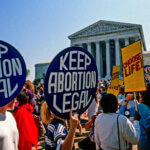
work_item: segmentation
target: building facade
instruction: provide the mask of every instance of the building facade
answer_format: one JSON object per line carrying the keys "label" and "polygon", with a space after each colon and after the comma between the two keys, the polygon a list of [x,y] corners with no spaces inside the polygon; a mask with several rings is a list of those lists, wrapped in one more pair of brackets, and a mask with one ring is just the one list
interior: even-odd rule
{"label": "building facade", "polygon": [[41,63],[35,64],[35,79],[45,78],[46,73],[49,66],[50,62],[45,62]]}
{"label": "building facade", "polygon": [[[136,41],[141,40],[142,48],[143,53],[144,65],[150,65],[150,52],[146,51],[146,47],[142,26],[138,24],[134,24],[117,22],[107,21],[106,21],[101,20],[97,22],[73,34],[68,37],[69,38],[71,42],[71,46],[79,46],[84,48],[88,50],[93,56],[95,60],[97,65],[98,73],[99,78],[104,79],[108,79],[111,77],[112,67],[113,65],[120,66],[121,66],[121,71],[120,76],[121,80],[123,78],[122,65],[121,52],[121,48],[128,45],[133,43]],[[45,62],[43,63],[39,63],[35,65],[35,79],[39,78],[43,78],[45,75],[50,62]]]}
{"label": "building facade", "polygon": [[97,65],[98,73],[99,78],[103,78],[107,79],[111,77],[112,67],[113,65],[120,66],[121,66],[121,74],[119,75],[123,76],[122,67],[121,52],[121,48],[133,43],[136,41],[141,40],[143,51],[146,51],[146,48],[142,26],[138,24],[133,24],[117,22],[107,21],[105,21],[101,20],[97,22],[73,34],[68,37],[71,41],[71,46],[79,46],[84,48],[88,50],[93,56],[95,60]]}

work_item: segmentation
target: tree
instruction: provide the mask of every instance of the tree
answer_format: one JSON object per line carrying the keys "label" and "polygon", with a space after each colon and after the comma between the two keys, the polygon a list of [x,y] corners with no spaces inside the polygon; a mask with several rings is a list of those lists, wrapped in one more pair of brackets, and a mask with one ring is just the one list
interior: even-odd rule
{"label": "tree", "polygon": [[28,68],[26,71],[26,76],[27,78],[30,74],[30,70]]}

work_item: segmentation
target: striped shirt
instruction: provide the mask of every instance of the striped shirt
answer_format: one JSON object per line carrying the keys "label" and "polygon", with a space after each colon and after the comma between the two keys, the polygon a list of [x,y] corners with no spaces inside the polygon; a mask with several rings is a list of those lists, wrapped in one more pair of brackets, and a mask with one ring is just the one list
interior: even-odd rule
{"label": "striped shirt", "polygon": [[69,132],[65,129],[64,122],[64,121],[57,119],[53,119],[51,123],[49,123],[46,130],[45,141],[45,150],[55,150],[60,149],[60,147],[68,133]]}

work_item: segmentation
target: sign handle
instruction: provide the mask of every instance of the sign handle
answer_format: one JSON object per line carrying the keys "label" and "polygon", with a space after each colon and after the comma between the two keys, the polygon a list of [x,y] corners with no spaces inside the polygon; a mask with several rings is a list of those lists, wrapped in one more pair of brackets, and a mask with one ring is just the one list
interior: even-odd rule
{"label": "sign handle", "polygon": [[137,112],[137,101],[136,96],[136,92],[134,92],[134,97],[135,105],[135,109]]}

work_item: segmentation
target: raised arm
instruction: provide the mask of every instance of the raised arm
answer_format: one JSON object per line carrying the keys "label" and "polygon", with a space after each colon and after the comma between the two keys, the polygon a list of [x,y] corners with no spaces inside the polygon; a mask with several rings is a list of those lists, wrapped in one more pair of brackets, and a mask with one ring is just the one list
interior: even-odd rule
{"label": "raised arm", "polygon": [[72,114],[72,108],[70,111],[70,128],[68,134],[65,139],[65,140],[62,145],[61,148],[61,150],[72,150],[73,145],[74,141],[75,133],[77,126],[78,122],[78,118],[73,117]]}

